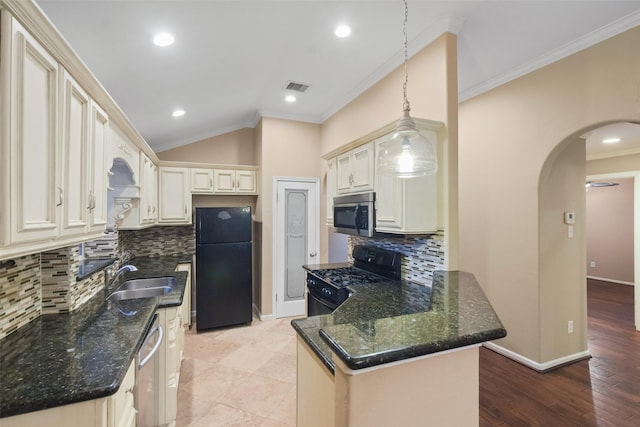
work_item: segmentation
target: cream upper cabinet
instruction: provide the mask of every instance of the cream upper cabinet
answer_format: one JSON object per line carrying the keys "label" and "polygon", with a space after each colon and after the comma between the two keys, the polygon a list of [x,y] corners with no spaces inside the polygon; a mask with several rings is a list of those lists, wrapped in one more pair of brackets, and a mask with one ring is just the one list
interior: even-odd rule
{"label": "cream upper cabinet", "polygon": [[168,167],[159,167],[159,189],[160,193],[159,202],[159,214],[158,223],[163,224],[192,224],[192,206],[190,186],[190,168]]}
{"label": "cream upper cabinet", "polygon": [[327,161],[326,189],[326,203],[327,225],[333,226],[333,199],[337,193],[337,186],[336,182],[337,176],[337,166],[336,158],[332,158]]}
{"label": "cream upper cabinet", "polygon": [[195,194],[213,194],[214,190],[214,169],[196,168],[191,168],[191,192]]}
{"label": "cream upper cabinet", "polygon": [[66,70],[62,69],[61,76],[61,93],[62,103],[61,114],[62,122],[60,151],[61,157],[60,165],[59,190],[61,197],[62,220],[60,234],[64,236],[84,234],[89,223],[91,204],[91,184],[87,177],[89,177],[89,165],[87,161],[90,157],[89,136],[89,122],[90,100],[87,94]]}
{"label": "cream upper cabinet", "polygon": [[256,171],[250,170],[215,169],[214,169],[214,185],[213,190],[214,194],[227,194],[231,193],[242,194],[257,194],[257,176]]}
{"label": "cream upper cabinet", "polygon": [[0,173],[5,184],[1,193],[3,204],[10,211],[0,212],[3,219],[0,246],[0,256],[30,253],[56,246],[70,245],[101,234],[106,225],[107,211],[106,193],[108,182],[105,163],[108,117],[64,68],[11,16],[3,12],[1,30],[1,49],[10,60],[0,63],[0,75],[8,90],[8,96],[2,98],[4,117],[0,122],[8,138],[3,142],[2,169]]}
{"label": "cream upper cabinet", "polygon": [[[0,124],[3,128],[2,149],[2,208],[2,246],[52,239],[59,235],[57,205],[62,205],[64,198],[62,187],[56,185],[56,167],[58,143],[58,64],[18,22],[3,12],[0,37],[3,60],[0,65],[2,84],[7,90],[8,95],[2,96],[2,117]],[[8,135],[8,141],[3,137]]]}
{"label": "cream upper cabinet", "polygon": [[89,123],[90,133],[89,138],[88,161],[89,170],[87,182],[89,186],[86,205],[89,212],[89,232],[102,233],[105,229],[107,222],[107,208],[108,170],[109,166],[106,162],[109,130],[109,120],[108,116],[105,112],[95,101],[91,100],[90,105],[90,118]]}
{"label": "cream upper cabinet", "polygon": [[158,201],[158,167],[144,153],[140,152],[140,190],[139,213],[139,221],[141,225],[152,225],[156,223],[158,215],[158,209],[157,205]]}
{"label": "cream upper cabinet", "polygon": [[[438,179],[437,175],[405,179],[392,176],[377,174],[375,190],[376,194],[376,232],[403,234],[426,234],[436,232],[438,228]],[[423,133],[427,134],[437,142],[437,135],[433,130],[421,129]],[[379,145],[387,138],[383,137],[374,141],[377,153]]]}
{"label": "cream upper cabinet", "polygon": [[336,157],[336,165],[337,194],[355,193],[374,190],[374,150],[373,143],[370,142]]}
{"label": "cream upper cabinet", "polygon": [[104,231],[107,220],[107,199],[108,176],[105,162],[108,126],[108,116],[85,92],[66,70],[62,69],[61,76],[62,102],[61,115],[60,174],[58,181],[59,190],[62,195],[62,218],[60,234],[64,236],[93,234],[98,235]]}

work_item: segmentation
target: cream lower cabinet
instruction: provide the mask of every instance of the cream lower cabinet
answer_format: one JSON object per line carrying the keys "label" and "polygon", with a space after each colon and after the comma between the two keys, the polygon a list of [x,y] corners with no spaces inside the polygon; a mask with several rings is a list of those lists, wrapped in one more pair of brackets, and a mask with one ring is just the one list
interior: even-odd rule
{"label": "cream lower cabinet", "polygon": [[176,269],[176,271],[187,271],[188,273],[185,290],[183,297],[183,303],[181,307],[181,311],[182,325],[185,329],[189,329],[191,325],[191,284],[191,264],[184,263],[186,264],[179,264]]}
{"label": "cream lower cabinet", "polygon": [[180,373],[181,360],[184,343],[184,330],[182,325],[181,312],[181,307],[170,307],[158,310],[159,317],[159,321],[165,331],[164,345],[159,354],[159,368],[160,372],[159,389],[159,400],[160,404],[159,415],[159,424],[163,426],[175,426],[175,422],[177,415],[177,397]]}
{"label": "cream lower cabinet", "polygon": [[159,167],[159,211],[158,224],[192,224],[192,204],[190,186],[190,169],[177,167]]}
{"label": "cream lower cabinet", "polygon": [[17,427],[36,426],[59,427],[136,427],[136,410],[134,406],[135,366],[135,359],[130,366],[123,382],[116,393],[107,397],[58,407],[0,419],[2,427]]}

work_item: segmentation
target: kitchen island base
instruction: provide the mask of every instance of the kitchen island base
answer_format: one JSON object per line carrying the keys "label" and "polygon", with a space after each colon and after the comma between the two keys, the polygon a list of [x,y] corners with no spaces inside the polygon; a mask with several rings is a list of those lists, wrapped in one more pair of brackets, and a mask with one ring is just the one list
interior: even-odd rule
{"label": "kitchen island base", "polygon": [[328,369],[315,355],[306,343],[298,336],[297,343],[297,426],[312,427],[329,427],[334,425],[335,388],[333,374]]}
{"label": "kitchen island base", "polygon": [[360,370],[351,370],[338,359],[334,358],[335,368],[335,427],[383,427],[395,425],[406,427],[422,427],[427,425],[455,427],[466,427],[479,426],[479,358],[478,345],[458,349],[410,359]]}
{"label": "kitchen island base", "polygon": [[458,349],[361,370],[351,370],[334,356],[335,378],[302,340],[298,339],[298,386],[297,427],[386,427],[395,425],[406,427],[423,427],[427,425],[455,427],[466,427],[479,426],[479,358],[478,345]]}

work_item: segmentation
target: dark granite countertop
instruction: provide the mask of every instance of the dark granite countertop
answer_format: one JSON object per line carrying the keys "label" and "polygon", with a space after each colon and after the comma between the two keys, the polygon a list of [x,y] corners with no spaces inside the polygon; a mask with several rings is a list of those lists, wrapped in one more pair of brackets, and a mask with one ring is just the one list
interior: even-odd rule
{"label": "dark granite countertop", "polygon": [[101,291],[79,309],[71,313],[41,316],[0,341],[0,418],[108,396],[118,391],[128,369],[140,346],[157,308],[181,305],[188,272],[174,272],[178,263],[190,262],[190,258],[174,257],[136,258],[131,261],[140,271],[123,274],[119,282],[136,277],[148,277],[170,275],[177,277],[176,284],[170,293],[161,297],[120,301],[116,303],[106,301],[107,291]]}
{"label": "dark granite countertop", "polygon": [[[335,353],[350,369],[360,369],[480,343],[506,336],[506,331],[472,274],[458,271],[436,271],[432,287],[405,281],[393,281],[351,286],[354,294],[332,314],[291,321],[299,335],[312,349],[330,371],[336,372],[330,353]],[[337,264],[305,266],[307,270],[339,266]]]}

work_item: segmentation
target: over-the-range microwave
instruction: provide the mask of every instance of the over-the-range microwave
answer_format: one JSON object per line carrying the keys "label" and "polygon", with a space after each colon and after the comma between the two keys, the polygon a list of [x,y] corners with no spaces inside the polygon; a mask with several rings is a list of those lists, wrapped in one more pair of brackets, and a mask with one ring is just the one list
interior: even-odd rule
{"label": "over-the-range microwave", "polygon": [[333,197],[333,225],[337,232],[347,234],[368,237],[373,237],[375,225],[375,192],[364,193]]}

